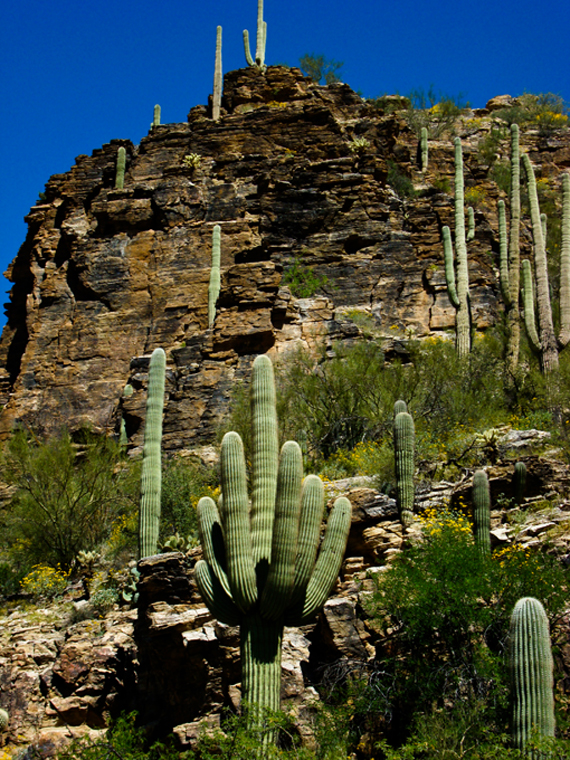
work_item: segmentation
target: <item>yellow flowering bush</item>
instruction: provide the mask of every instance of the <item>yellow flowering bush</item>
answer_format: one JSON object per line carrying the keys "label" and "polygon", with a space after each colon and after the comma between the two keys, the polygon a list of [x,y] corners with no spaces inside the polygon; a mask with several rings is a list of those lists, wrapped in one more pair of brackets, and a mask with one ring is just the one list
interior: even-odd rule
{"label": "yellow flowering bush", "polygon": [[66,590],[69,575],[69,571],[63,571],[59,565],[55,568],[43,564],[39,564],[34,566],[30,572],[24,577],[20,583],[22,590],[37,599],[42,598],[51,599],[62,594]]}

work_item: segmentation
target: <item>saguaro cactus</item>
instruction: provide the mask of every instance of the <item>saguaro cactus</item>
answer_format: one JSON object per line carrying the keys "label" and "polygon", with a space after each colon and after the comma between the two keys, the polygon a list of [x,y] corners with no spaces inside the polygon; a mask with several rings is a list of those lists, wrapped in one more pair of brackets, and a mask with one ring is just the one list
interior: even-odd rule
{"label": "saguaro cactus", "polygon": [[445,272],[449,298],[456,311],[456,348],[459,356],[464,357],[468,355],[471,349],[471,321],[469,297],[469,283],[465,226],[464,189],[463,162],[461,141],[458,137],[454,139],[455,153],[455,239],[457,276],[455,276],[453,251],[450,229],[447,225],[442,228],[444,250]]}
{"label": "saguaro cactus", "polygon": [[351,506],[345,497],[337,499],[331,512],[324,539],[318,552],[319,537],[324,506],[324,488],[318,476],[309,475],[302,483],[302,453],[296,441],[285,442],[279,458],[272,364],[266,356],[260,356],[254,361],[251,390],[253,426],[253,487],[250,507],[246,483],[246,465],[241,437],[235,432],[227,433],[222,442],[221,473],[222,496],[218,508],[212,499],[205,497],[198,503],[198,515],[204,558],[196,564],[195,575],[203,599],[214,616],[225,623],[241,627],[242,699],[251,706],[250,721],[256,725],[264,708],[278,709],[280,705],[281,647],[284,625],[300,625],[308,621],[323,605],[338,575],[350,526]]}
{"label": "saguaro cactus", "polygon": [[413,519],[414,494],[414,465],[415,431],[413,420],[409,413],[402,411],[396,414],[394,421],[394,428],[393,432],[394,444],[397,504],[401,522],[405,526],[409,525]]}
{"label": "saguaro cactus", "polygon": [[421,164],[421,169],[422,173],[426,171],[428,166],[428,132],[426,127],[421,127],[420,140]]}
{"label": "saguaro cactus", "polygon": [[570,341],[570,174],[562,173],[562,225],[563,235],[560,258],[560,331],[557,339],[554,330],[550,293],[547,258],[534,171],[528,155],[524,154],[523,163],[527,177],[534,245],[534,281],[536,288],[537,324],[535,324],[534,299],[534,289],[530,263],[526,258],[522,263],[524,322],[531,345],[540,357],[542,371],[546,374],[557,370],[559,366],[559,353]]}
{"label": "saguaro cactus", "polygon": [[116,168],[115,185],[115,189],[124,189],[124,179],[126,163],[126,149],[122,146],[118,148]]}
{"label": "saguaro cactus", "polygon": [[510,662],[512,717],[511,733],[514,747],[523,750],[527,741],[534,731],[540,736],[554,737],[555,727],[553,688],[553,663],[548,622],[543,606],[536,598],[526,597],[517,601],[512,613],[510,623]]}
{"label": "saguaro cactus", "polygon": [[216,44],[215,63],[212,105],[212,118],[214,121],[218,121],[220,116],[222,89],[222,27],[218,25],[217,28]]}
{"label": "saguaro cactus", "polygon": [[513,483],[513,491],[515,503],[520,505],[523,501],[526,487],[527,468],[524,462],[516,462],[514,469],[512,485]]}
{"label": "saguaro cactus", "polygon": [[221,228],[218,224],[213,227],[212,246],[212,258],[210,278],[208,292],[208,323],[210,328],[213,325],[216,313],[216,303],[219,295],[221,278],[220,273],[221,245]]}
{"label": "saguaro cactus", "polygon": [[141,497],[139,517],[139,553],[141,559],[157,553],[161,507],[161,449],[166,357],[162,348],[156,348],[153,352],[150,360],[144,438],[141,484]]}
{"label": "saguaro cactus", "polygon": [[249,66],[254,66],[265,72],[266,67],[265,64],[265,53],[266,43],[267,25],[263,18],[263,0],[258,0],[257,27],[256,50],[255,61],[251,55],[249,41],[249,35],[247,30],[243,31],[244,48],[245,52],[246,60]]}
{"label": "saguaro cactus", "polygon": [[152,126],[155,127],[160,125],[161,121],[161,106],[158,104],[154,105],[153,122]]}
{"label": "saguaro cactus", "polygon": [[474,524],[475,541],[481,553],[486,555],[490,554],[491,549],[490,538],[490,492],[488,479],[484,470],[477,470],[474,474],[473,478],[472,497]]}

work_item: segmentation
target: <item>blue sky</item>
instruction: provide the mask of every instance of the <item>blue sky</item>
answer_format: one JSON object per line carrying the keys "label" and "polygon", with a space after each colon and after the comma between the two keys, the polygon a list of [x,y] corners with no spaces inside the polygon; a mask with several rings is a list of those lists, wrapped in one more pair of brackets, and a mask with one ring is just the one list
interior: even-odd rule
{"label": "blue sky", "polygon": [[[205,102],[212,89],[216,26],[223,25],[223,71],[245,66],[241,31],[246,27],[255,40],[257,0],[161,0],[98,0],[94,3],[71,0],[6,0],[0,13],[0,94],[3,116],[0,120],[0,158],[4,173],[0,211],[0,272],[4,271],[26,236],[24,218],[51,174],[68,171],[77,155],[87,153],[114,138],[128,138],[136,143],[147,133],[155,102],[162,106],[162,123],[185,121],[190,107]],[[354,4],[335,0],[290,0],[286,3],[266,0],[264,15],[268,25],[266,62],[296,65],[304,53],[313,53],[344,62],[341,78],[368,98],[390,93],[408,94],[412,89],[431,87],[447,95],[460,95],[477,108],[496,95],[552,91],[570,102],[570,67],[568,63],[568,33],[570,29],[570,3],[566,0],[550,0],[538,6],[528,0],[468,3],[403,0],[395,4],[366,0]],[[5,292],[11,285],[2,279],[0,287]]]}

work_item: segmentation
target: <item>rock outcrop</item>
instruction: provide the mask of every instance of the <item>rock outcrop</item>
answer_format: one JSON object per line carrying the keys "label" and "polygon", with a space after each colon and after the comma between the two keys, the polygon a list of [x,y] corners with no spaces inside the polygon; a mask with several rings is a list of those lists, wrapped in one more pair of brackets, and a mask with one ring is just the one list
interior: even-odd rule
{"label": "rock outcrop", "polygon": [[[270,66],[265,75],[251,68],[225,74],[222,119],[213,123],[205,106],[192,108],[187,123],[156,126],[137,146],[119,139],[77,159],[69,173],[51,176],[43,198],[28,213],[28,235],[7,273],[13,284],[7,322],[0,344],[0,436],[5,437],[18,421],[46,434],[63,425],[117,431],[123,416],[132,447],[140,446],[148,355],[159,344],[168,352],[168,378],[163,447],[171,452],[208,442],[227,406],[230,388],[250,371],[251,355],[268,351],[278,355],[298,345],[311,346],[320,340],[352,340],[361,333],[350,317],[356,311],[368,313],[387,340],[453,331],[455,315],[446,295],[440,228],[453,218],[453,148],[449,134],[430,142],[429,167],[422,174],[417,161],[418,139],[414,130],[389,99],[378,109],[343,85],[317,86],[294,69]],[[496,200],[502,193],[491,179],[478,147],[491,128],[491,110],[465,114],[456,124],[464,144],[467,189],[477,186],[476,235],[469,247],[471,298],[475,327],[485,331],[500,310],[497,280],[498,242]],[[570,166],[570,139],[566,129],[546,139],[531,128],[520,139],[543,177],[554,183],[561,169]],[[208,330],[208,293],[213,225],[222,225],[221,284],[215,324]],[[321,285],[317,297],[296,299],[286,281],[294,264],[310,269]],[[113,189],[118,147],[126,148],[127,162],[124,189]],[[524,228],[521,245],[529,252],[530,236]],[[508,158],[508,139],[496,148]],[[128,383],[135,392],[122,395]]]}

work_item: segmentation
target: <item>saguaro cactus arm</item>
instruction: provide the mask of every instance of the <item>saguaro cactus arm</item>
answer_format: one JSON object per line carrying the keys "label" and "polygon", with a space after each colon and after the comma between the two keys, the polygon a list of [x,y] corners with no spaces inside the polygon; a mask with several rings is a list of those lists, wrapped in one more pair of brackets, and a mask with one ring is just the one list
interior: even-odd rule
{"label": "saguaro cactus arm", "polygon": [[157,550],[161,508],[161,450],[166,358],[162,348],[157,348],[153,351],[150,361],[145,424],[141,481],[141,497],[139,519],[139,537],[140,557],[143,558],[155,554]]}
{"label": "saguaro cactus arm", "polygon": [[511,730],[514,747],[522,750],[534,730],[541,736],[549,737],[554,736],[555,730],[553,687],[553,666],[548,621],[543,606],[538,600],[531,597],[525,597],[517,601],[512,613],[510,623],[510,664],[512,699],[512,723]]}

